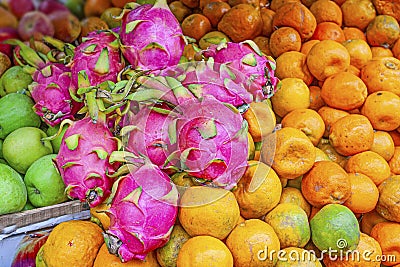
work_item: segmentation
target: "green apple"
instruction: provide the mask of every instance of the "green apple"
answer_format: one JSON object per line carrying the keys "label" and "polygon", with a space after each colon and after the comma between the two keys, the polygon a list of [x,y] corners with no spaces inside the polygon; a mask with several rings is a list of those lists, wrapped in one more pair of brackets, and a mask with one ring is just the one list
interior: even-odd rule
{"label": "green apple", "polygon": [[2,78],[2,83],[5,93],[8,94],[18,92],[22,92],[23,90],[27,90],[28,86],[28,85],[32,83],[32,75],[25,71],[23,67],[16,65],[7,70],[7,71],[3,73]]}
{"label": "green apple", "polygon": [[10,133],[15,130],[22,127],[39,127],[41,123],[41,118],[33,111],[34,101],[28,96],[23,94],[17,93],[12,93],[0,98],[0,138],[3,139]]}
{"label": "green apple", "polygon": [[60,175],[53,162],[53,159],[58,155],[54,154],[50,154],[42,157],[35,161],[28,169],[25,175],[24,180],[27,190],[29,200],[33,206],[38,207],[43,207],[58,204],[67,200],[68,198],[65,192],[65,185]]}
{"label": "green apple", "polygon": [[30,209],[35,209],[36,207],[32,205],[29,201],[30,200],[28,200],[25,205],[23,209],[20,211],[32,210]]}
{"label": "green apple", "polygon": [[60,125],[57,125],[53,127],[49,127],[46,132],[49,137],[56,136],[52,139],[50,139],[51,145],[52,143],[53,151],[54,153],[58,153],[62,140],[66,130],[68,129],[68,125],[64,125],[62,130],[59,133],[59,129]]}
{"label": "green apple", "polygon": [[0,214],[5,214],[17,212],[21,211],[24,207],[27,201],[27,191],[21,175],[9,166],[4,164],[0,164],[0,196],[1,194],[0,203]]}
{"label": "green apple", "polygon": [[42,140],[42,139],[47,137],[46,133],[40,129],[35,127],[22,127],[12,132],[4,139],[3,146],[3,154],[4,158],[12,168],[21,173],[25,174],[30,165],[38,159],[45,155],[53,153],[53,149],[50,141],[46,141]]}

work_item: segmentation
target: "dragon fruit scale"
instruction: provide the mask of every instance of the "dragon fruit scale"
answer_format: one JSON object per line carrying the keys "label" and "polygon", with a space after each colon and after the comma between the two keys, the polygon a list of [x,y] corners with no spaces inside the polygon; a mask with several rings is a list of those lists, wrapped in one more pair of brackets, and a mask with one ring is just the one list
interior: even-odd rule
{"label": "dragon fruit scale", "polygon": [[200,98],[206,95],[211,95],[222,102],[230,104],[236,107],[246,106],[253,101],[253,95],[247,91],[245,86],[246,78],[243,74],[236,70],[225,64],[214,63],[212,57],[208,61],[190,62],[177,64],[179,65],[169,67],[162,71],[158,75],[174,77],[184,86],[188,88],[189,90],[195,97]]}
{"label": "dragon fruit scale", "polygon": [[181,115],[176,122],[177,141],[180,158],[181,169],[189,174],[202,180],[206,183],[211,181],[212,185],[224,188],[228,190],[233,188],[244,173],[247,167],[247,153],[248,149],[247,126],[240,113],[235,108],[230,107],[211,96],[206,95],[199,99],[195,99],[189,100],[177,107]]}
{"label": "dragon fruit scale", "polygon": [[150,163],[146,163],[140,166],[136,166],[128,175],[119,178],[115,183],[112,190],[112,201],[109,209],[107,212],[110,218],[110,225],[108,230],[104,234],[105,242],[110,253],[118,255],[122,262],[126,262],[135,259],[144,260],[147,254],[155,249],[164,245],[168,240],[176,220],[178,209],[178,192],[175,185],[171,182],[169,177],[156,166]]}
{"label": "dragon fruit scale", "polygon": [[71,119],[81,106],[81,103],[74,102],[69,92],[75,90],[71,82],[71,73],[69,68],[60,63],[49,63],[42,68],[35,71],[32,76],[34,81],[28,86],[28,88],[35,103],[34,108],[36,113],[43,118],[46,123],[51,126],[55,126],[65,119]]}
{"label": "dragon fruit scale", "polygon": [[101,203],[110,195],[112,186],[114,179],[109,176],[115,172],[120,164],[117,163],[113,164],[109,163],[110,154],[114,151],[118,150],[118,141],[112,134],[105,124],[100,119],[94,124],[89,116],[74,122],[73,122],[66,131],[63,137],[58,155],[54,160],[57,167],[66,186],[67,195],[72,199],[78,199],[89,204],[90,207],[94,207]]}
{"label": "dragon fruit scale", "polygon": [[226,42],[216,45],[214,44],[209,46],[203,53],[204,56],[208,58],[213,58],[214,62],[228,65],[233,69],[237,70],[244,74],[247,78],[247,83],[246,83],[248,90],[254,97],[254,101],[261,101],[272,96],[279,87],[279,79],[274,75],[276,67],[275,61],[271,57],[265,56],[254,42],[250,40],[247,40],[239,43]]}
{"label": "dragon fruit scale", "polygon": [[83,42],[74,49],[74,56],[71,65],[72,80],[73,84],[76,88],[79,88],[79,74],[82,70],[85,72],[91,85],[95,86],[103,82],[108,81],[116,82],[118,74],[123,68],[124,64],[121,56],[119,42],[116,34],[110,31],[93,31],[83,38]]}
{"label": "dragon fruit scale", "polygon": [[163,169],[169,166],[167,159],[172,152],[176,150],[176,144],[171,143],[169,135],[169,126],[173,121],[174,117],[169,115],[171,108],[165,104],[159,103],[161,104],[148,105],[142,106],[137,113],[131,112],[125,117],[124,126],[129,129],[124,135],[122,140],[125,145],[126,143],[125,149],[137,155],[141,155],[149,158],[152,163]]}
{"label": "dragon fruit scale", "polygon": [[182,33],[182,30],[178,21],[168,7],[166,0],[156,0],[154,5],[149,4],[139,5],[135,5],[133,9],[124,11],[122,16],[120,32],[121,49],[124,56],[134,68],[147,71],[149,70],[153,71],[160,70],[168,66],[177,65],[183,53],[183,51],[186,41]]}

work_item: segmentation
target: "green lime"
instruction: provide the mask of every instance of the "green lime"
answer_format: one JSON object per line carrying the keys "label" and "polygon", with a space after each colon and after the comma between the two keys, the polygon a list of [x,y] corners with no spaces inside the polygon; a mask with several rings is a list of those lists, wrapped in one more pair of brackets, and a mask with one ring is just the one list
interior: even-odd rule
{"label": "green lime", "polygon": [[328,204],[320,209],[310,221],[311,231],[311,238],[316,247],[322,251],[331,251],[331,253],[342,251],[352,250],[356,248],[359,242],[360,234],[359,224],[353,212],[345,206],[338,204]]}
{"label": "green lime", "polygon": [[23,94],[16,93],[12,93],[0,98],[0,139],[4,139],[8,134],[17,129],[23,127],[39,127],[41,123],[40,117],[35,113],[33,109],[34,103],[32,99],[28,96]]}
{"label": "green lime", "polygon": [[21,176],[19,173],[9,166],[4,164],[0,164],[0,192],[1,196],[0,201],[0,214],[5,214],[17,212],[21,211],[24,207],[27,201],[27,191],[25,185]]}

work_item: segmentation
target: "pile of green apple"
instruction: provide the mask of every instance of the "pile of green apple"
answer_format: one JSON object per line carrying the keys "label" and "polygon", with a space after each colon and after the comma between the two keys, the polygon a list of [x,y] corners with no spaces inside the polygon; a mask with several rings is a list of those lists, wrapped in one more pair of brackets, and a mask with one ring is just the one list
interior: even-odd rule
{"label": "pile of green apple", "polygon": [[62,134],[52,139],[47,137],[52,136],[59,131],[57,128],[41,128],[42,123],[40,118],[33,110],[34,101],[22,91],[8,94],[0,98],[0,209],[0,215],[17,212],[38,207],[49,206],[63,202],[68,199],[65,193],[65,186],[61,177],[52,161],[56,156],[61,142]]}

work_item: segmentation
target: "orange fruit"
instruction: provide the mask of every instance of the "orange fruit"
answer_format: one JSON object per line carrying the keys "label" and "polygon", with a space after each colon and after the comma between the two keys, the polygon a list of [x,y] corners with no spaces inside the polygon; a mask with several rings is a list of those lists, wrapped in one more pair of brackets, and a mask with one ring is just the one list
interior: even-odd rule
{"label": "orange fruit", "polygon": [[256,8],[250,4],[238,4],[229,9],[221,19],[218,25],[218,30],[224,33],[234,42],[240,42],[245,40],[252,39],[260,35],[262,31],[263,23],[259,9]]}
{"label": "orange fruit", "polygon": [[377,130],[390,131],[394,130],[400,126],[400,113],[398,112],[400,109],[400,96],[397,95],[389,91],[379,91],[369,94],[360,112],[369,119],[373,127]]}
{"label": "orange fruit", "polygon": [[360,223],[361,231],[369,236],[372,229],[377,223],[382,222],[389,221],[387,220],[377,213],[376,209],[373,210],[362,215],[362,218]]}
{"label": "orange fruit", "polygon": [[360,266],[367,267],[380,267],[380,260],[382,257],[382,250],[378,242],[373,238],[367,235],[368,234],[361,233],[359,242],[353,253],[344,254],[343,256],[333,257],[325,256],[323,261],[326,267],[356,267]]}
{"label": "orange fruit", "polygon": [[400,8],[400,3],[396,0],[373,0],[373,3],[376,9],[378,14],[383,14],[390,15],[394,17],[399,21],[400,21],[400,12],[399,14]]}
{"label": "orange fruit", "polygon": [[240,212],[238,204],[232,192],[221,188],[214,188],[203,186],[193,186],[186,189],[181,198],[181,207],[179,211],[179,219],[180,223],[187,233],[192,236],[205,235],[210,235],[222,240],[228,235],[235,226],[240,216]]}
{"label": "orange fruit", "polygon": [[319,116],[320,115],[323,120],[325,124],[325,131],[323,137],[328,137],[331,128],[333,123],[334,123],[339,119],[348,115],[349,115],[349,113],[343,110],[338,109],[326,106],[322,106],[318,111]]}
{"label": "orange fruit", "polygon": [[310,104],[309,108],[313,110],[317,111],[324,106],[325,106],[326,103],[324,101],[321,96],[321,88],[318,86],[311,85],[310,87],[309,85],[310,95]]}
{"label": "orange fruit", "polygon": [[323,81],[329,76],[339,72],[345,71],[349,67],[350,63],[350,55],[345,47],[341,44],[335,41],[331,40],[322,40],[311,48],[307,56],[307,65],[310,71],[317,80]]}
{"label": "orange fruit", "polygon": [[269,255],[270,251],[280,251],[280,244],[279,239],[273,228],[270,225],[263,221],[258,219],[250,219],[236,226],[226,239],[226,245],[232,253],[234,260],[234,266],[263,267],[273,266],[277,261],[277,254]]}
{"label": "orange fruit", "polygon": [[387,15],[378,15],[370,22],[366,30],[366,36],[368,44],[372,46],[382,46],[387,48],[392,46],[400,36],[400,28],[399,24],[395,18],[391,16]]}
{"label": "orange fruit", "polygon": [[275,12],[271,9],[265,8],[261,8],[260,11],[261,16],[263,24],[262,29],[262,36],[269,37],[273,31],[272,23]]}
{"label": "orange fruit", "polygon": [[193,9],[194,8],[195,8],[199,7],[199,0],[182,0],[181,2],[186,6]]}
{"label": "orange fruit", "polygon": [[319,114],[315,111],[311,109],[296,109],[287,114],[282,120],[281,123],[282,127],[291,127],[296,128],[302,131],[310,140],[315,147],[319,142],[323,135],[325,130],[325,126],[324,122]]}
{"label": "orange fruit", "polygon": [[343,30],[345,37],[346,40],[359,39],[365,41],[366,41],[366,37],[364,32],[358,28],[356,27],[344,27]]}
{"label": "orange fruit", "polygon": [[251,102],[247,111],[243,114],[243,118],[247,121],[248,125],[248,130],[254,142],[260,142],[269,134],[275,129],[276,123],[276,119],[275,115],[270,106],[265,100],[261,102]]}
{"label": "orange fruit", "polygon": [[342,11],[339,5],[337,5],[334,1],[328,0],[318,0],[314,2],[313,2],[311,6],[309,8],[313,15],[315,16],[317,24],[321,23],[322,22],[331,22],[335,23],[339,26],[343,25],[342,24]]}
{"label": "orange fruit", "polygon": [[232,254],[224,243],[218,239],[211,236],[203,235],[205,236],[199,236],[193,237],[188,240],[184,243],[182,247],[179,251],[177,261],[177,267],[185,267],[189,266],[196,267],[210,266],[215,267],[233,267],[233,259]]}
{"label": "orange fruit", "polygon": [[384,218],[391,221],[400,222],[400,175],[396,175],[392,176],[379,185],[378,190],[379,188],[379,199],[376,207],[376,211]]}
{"label": "orange fruit", "polygon": [[109,29],[108,24],[99,17],[93,16],[89,17],[85,17],[85,18],[81,20],[81,27],[80,40],[91,32],[96,31]]}
{"label": "orange fruit", "polygon": [[349,176],[343,168],[338,164],[332,161],[318,161],[320,162],[315,162],[310,171],[303,175],[301,190],[307,201],[314,207],[321,207],[327,204],[335,203],[340,204],[344,203],[350,196],[351,192],[351,185]]}
{"label": "orange fruit", "polygon": [[306,6],[299,2],[287,2],[278,8],[273,18],[273,22],[272,24],[273,28],[277,27],[278,28],[285,26],[291,27],[295,29],[299,33],[302,40],[309,39],[313,34],[315,30],[316,26],[316,20],[314,16],[311,12]]}
{"label": "orange fruit", "polygon": [[395,145],[396,146],[400,146],[400,131],[399,133],[398,129],[395,131],[390,131],[388,132],[390,136],[391,136],[393,141]]}
{"label": "orange fruit", "polygon": [[374,139],[372,147],[369,149],[374,152],[375,152],[380,155],[387,161],[389,161],[392,157],[394,153],[395,147],[394,142],[392,138],[388,132],[384,131],[374,131]]}
{"label": "orange fruit", "polygon": [[42,247],[42,251],[37,256],[46,264],[43,266],[64,266],[81,266],[83,267],[88,266],[92,267],[98,252],[104,241],[101,228],[96,224],[89,221],[73,220],[69,221],[63,222],[54,227],[45,243]]}
{"label": "orange fruit", "polygon": [[264,54],[268,56],[272,56],[272,53],[269,48],[269,38],[264,36],[258,36],[253,39],[254,43],[255,42],[259,48]]}
{"label": "orange fruit", "polygon": [[109,0],[86,0],[84,4],[84,13],[85,17],[89,17],[94,16],[100,17],[103,12],[107,9],[111,7],[112,7],[111,1]]}
{"label": "orange fruit", "polygon": [[272,32],[270,36],[269,43],[269,47],[272,54],[275,58],[280,56],[282,53],[290,51],[300,51],[301,45],[301,39],[299,33],[294,28],[290,27],[281,27]]}
{"label": "orange fruit", "polygon": [[303,42],[300,52],[306,55],[307,56],[310,50],[314,45],[320,41],[321,40],[310,40],[312,39],[309,40],[305,42]]}
{"label": "orange fruit", "polygon": [[337,24],[333,22],[321,22],[317,24],[317,25],[313,35],[312,35],[311,39],[322,40],[333,40],[339,42],[344,42],[345,40],[345,36],[343,31],[341,27]]}
{"label": "orange fruit", "polygon": [[368,24],[376,17],[376,11],[374,6],[371,0],[346,0],[341,6],[343,17],[343,22],[344,26],[351,27],[356,27],[363,31],[367,28]]}
{"label": "orange fruit", "polygon": [[394,57],[397,57],[395,58],[400,59],[400,38],[398,39],[397,40],[392,47],[392,50],[391,48]]}
{"label": "orange fruit", "polygon": [[304,197],[300,190],[298,188],[290,187],[286,187],[282,189],[282,193],[279,202],[280,204],[285,203],[292,203],[297,205],[304,210],[307,215],[308,216],[309,216],[311,211],[311,207],[310,205]]}
{"label": "orange fruit", "polygon": [[270,167],[262,162],[254,161],[249,161],[247,170],[238,183],[236,188],[233,191],[239,205],[241,216],[247,219],[255,218],[259,218],[274,208],[279,202],[282,190],[281,182],[275,171]]}
{"label": "orange fruit", "polygon": [[191,37],[197,40],[198,41],[207,33],[211,31],[212,27],[209,19],[205,16],[201,14],[195,13],[197,14],[192,14],[188,16],[183,20],[181,25],[183,34],[187,36]]}
{"label": "orange fruit", "polygon": [[304,247],[310,239],[310,228],[307,214],[302,208],[297,205],[293,203],[282,203],[277,205],[277,206],[265,215],[264,221],[271,225],[278,237],[280,242],[280,249],[293,246],[296,247]]}
{"label": "orange fruit", "polygon": [[269,8],[274,11],[275,11],[283,5],[289,2],[302,2],[299,0],[271,0],[270,3]]}
{"label": "orange fruit", "polygon": [[345,156],[350,156],[370,149],[373,143],[373,128],[367,117],[357,114],[351,114],[339,119],[334,123],[332,125],[330,129],[329,138],[330,142],[337,152]]}
{"label": "orange fruit", "polygon": [[352,65],[350,65],[348,69],[344,72],[348,72],[358,77],[360,77],[360,73],[361,73],[360,69],[359,69],[356,67]]}
{"label": "orange fruit", "polygon": [[155,250],[147,254],[146,258],[142,261],[143,260],[134,259],[130,261],[126,262],[123,263],[118,257],[110,253],[109,252],[106,245],[107,244],[103,244],[97,254],[93,267],[106,267],[104,266],[111,267],[156,267],[160,266],[157,261],[155,254]]}
{"label": "orange fruit", "polygon": [[351,193],[349,198],[343,204],[355,213],[365,213],[370,211],[374,209],[378,201],[379,193],[377,186],[374,183],[369,177],[361,173],[349,173],[349,177],[351,185]]}
{"label": "orange fruit", "polygon": [[373,227],[371,231],[370,236],[376,240],[380,244],[382,251],[383,256],[386,256],[386,261],[381,262],[386,266],[392,266],[400,263],[400,224],[395,222],[380,222]]}
{"label": "orange fruit", "polygon": [[362,106],[366,98],[368,93],[367,88],[363,81],[358,77],[351,73],[347,72],[340,72],[330,76],[326,78],[321,89],[321,96],[324,101],[327,105],[331,107],[348,111]]}
{"label": "orange fruit", "polygon": [[211,2],[209,3],[203,7],[202,11],[204,16],[206,16],[209,20],[212,26],[212,27],[216,28],[219,22],[225,13],[231,8],[229,4],[225,2]]}
{"label": "orange fruit", "polygon": [[361,70],[361,78],[367,86],[369,94],[379,91],[389,91],[396,94],[400,97],[400,88],[398,85],[398,77],[400,77],[400,60],[393,57],[381,57],[377,58],[374,58],[367,63]]}
{"label": "orange fruit", "polygon": [[308,88],[304,81],[298,78],[285,78],[281,80],[281,86],[274,95],[270,98],[271,100],[273,110],[278,116],[283,117],[288,113],[293,110],[300,108],[308,108],[310,104],[310,93]]}
{"label": "orange fruit", "polygon": [[312,167],[316,157],[315,153],[316,153],[313,145],[309,138],[300,130],[292,127],[286,127],[277,131],[273,134],[271,134],[271,139],[266,140],[269,144],[269,146],[263,146],[261,153],[261,161],[267,164],[267,165],[272,163],[271,167],[274,169],[280,178],[293,179],[307,172]]}
{"label": "orange fruit", "polygon": [[370,48],[370,47],[366,41],[359,39],[353,39],[343,42],[344,47],[348,50],[348,51],[350,55],[350,64],[360,69],[364,66],[365,66],[368,61],[372,59],[372,52]]}
{"label": "orange fruit", "polygon": [[371,151],[365,151],[354,155],[348,159],[347,163],[345,167],[346,171],[354,173],[361,173],[366,175],[377,185],[381,184],[385,180],[390,176],[390,168],[388,163],[383,157],[376,153]]}
{"label": "orange fruit", "polygon": [[370,46],[373,57],[373,58],[378,57],[393,57],[393,51],[392,53],[391,49],[383,47],[371,47]]}
{"label": "orange fruit", "polygon": [[275,75],[281,80],[285,78],[298,78],[303,80],[306,85],[310,85],[313,80],[313,77],[308,68],[306,62],[306,55],[300,52],[296,51],[289,51],[281,54],[276,60],[276,66]]}
{"label": "orange fruit", "polygon": [[395,148],[394,153],[392,157],[388,162],[390,169],[393,174],[400,175],[400,146],[395,146]]}

